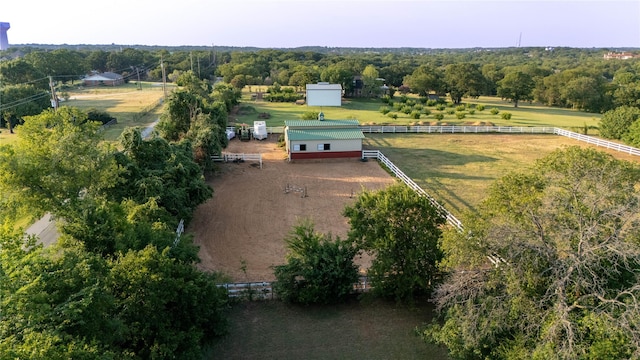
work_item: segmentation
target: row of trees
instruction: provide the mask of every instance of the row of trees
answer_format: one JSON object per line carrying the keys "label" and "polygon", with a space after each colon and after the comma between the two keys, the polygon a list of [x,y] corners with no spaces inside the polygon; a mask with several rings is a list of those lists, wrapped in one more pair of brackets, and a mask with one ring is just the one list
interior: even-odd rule
{"label": "row of trees", "polygon": [[407,87],[416,94],[449,94],[454,102],[459,103],[464,96],[497,95],[515,102],[533,100],[551,106],[569,107],[594,112],[603,112],[625,105],[637,107],[640,90],[640,63],[637,59],[621,60],[604,60],[602,56],[607,49],[584,49],[558,48],[551,50],[540,48],[494,49],[490,51],[434,51],[398,53],[321,53],[280,50],[264,50],[240,52],[188,51],[145,50],[126,48],[120,51],[56,49],[50,52],[26,47],[24,56],[0,62],[0,76],[4,85],[30,84],[44,91],[48,86],[47,76],[53,76],[57,82],[71,82],[91,70],[118,72],[128,76],[140,71],[147,79],[158,80],[162,78],[161,60],[171,82],[190,69],[200,79],[211,79],[218,75],[237,89],[249,85],[271,85],[276,83],[303,89],[306,84],[321,81],[341,84],[347,96],[377,96],[383,83],[394,89]]}
{"label": "row of trees", "polygon": [[640,169],[636,164],[615,159],[609,154],[592,149],[574,146],[558,150],[536,162],[532,169],[508,174],[494,183],[478,209],[463,215],[464,230],[445,227],[442,215],[426,200],[404,185],[396,185],[378,192],[363,192],[352,206],[347,206],[344,213],[352,227],[346,241],[313,232],[313,226],[306,222],[296,227],[287,240],[290,251],[287,264],[276,267],[277,287],[286,300],[305,303],[341,301],[349,293],[357,272],[352,259],[360,251],[369,251],[374,257],[370,272],[376,293],[402,300],[410,300],[427,293],[437,305],[438,318],[422,330],[424,340],[446,346],[454,359],[626,359],[640,357],[640,230],[638,214],[640,209]]}
{"label": "row of trees", "polygon": [[[224,131],[228,109],[235,105],[239,97],[238,92],[224,84],[212,89],[188,72],[179,80],[182,87],[169,98],[165,115],[159,125],[161,137],[143,138],[139,129],[125,129],[117,145],[103,143],[99,123],[88,120],[87,114],[76,109],[64,107],[25,117],[16,142],[0,148],[0,311],[0,353],[12,358],[55,359],[81,358],[94,359],[201,358],[202,345],[225,330],[226,292],[216,286],[220,275],[203,273],[194,266],[198,261],[197,250],[188,234],[176,237],[175,229],[181,219],[188,225],[194,209],[212,195],[212,190],[204,181],[203,170],[210,154],[226,145]],[[55,244],[45,248],[33,238],[15,230],[14,220],[27,216],[38,217],[46,212],[59,219],[61,236]]]}

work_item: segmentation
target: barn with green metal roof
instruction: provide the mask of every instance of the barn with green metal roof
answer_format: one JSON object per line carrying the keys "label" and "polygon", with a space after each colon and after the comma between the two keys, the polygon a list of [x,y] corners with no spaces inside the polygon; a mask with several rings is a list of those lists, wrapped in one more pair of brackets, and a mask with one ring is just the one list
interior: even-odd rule
{"label": "barn with green metal roof", "polygon": [[362,140],[365,137],[359,127],[359,122],[356,120],[293,120],[289,121],[285,121],[285,136],[286,148],[289,160],[304,159],[335,158],[360,158],[362,155]]}

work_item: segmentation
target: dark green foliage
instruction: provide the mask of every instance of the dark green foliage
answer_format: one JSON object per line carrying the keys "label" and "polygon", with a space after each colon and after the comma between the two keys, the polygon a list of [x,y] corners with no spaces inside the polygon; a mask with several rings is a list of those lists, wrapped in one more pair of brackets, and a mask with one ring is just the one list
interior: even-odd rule
{"label": "dark green foliage", "polygon": [[410,115],[412,119],[419,119],[421,115],[421,112],[417,110],[413,110],[415,111],[412,111]]}
{"label": "dark green foliage", "polygon": [[122,183],[108,194],[110,198],[119,202],[125,199],[131,199],[141,205],[152,199],[176,219],[184,219],[187,223],[191,218],[193,212],[198,205],[202,203],[212,195],[212,189],[205,183],[201,168],[193,161],[193,150],[188,142],[177,144],[170,143],[161,138],[153,138],[149,140],[142,140],[138,129],[130,129],[122,133],[121,141],[124,150],[115,157],[117,161],[124,171],[122,175]]}
{"label": "dark green foliage", "polygon": [[[631,126],[636,120],[640,118],[640,108],[629,106],[623,106],[615,109],[607,111],[602,118],[599,125],[600,131],[600,135],[605,138],[613,139],[617,139],[619,140],[626,136]],[[630,136],[637,136],[636,133]]]}
{"label": "dark green foliage", "polygon": [[226,300],[225,291],[215,286],[215,278],[198,270],[191,264],[176,261],[152,245],[140,251],[129,251],[112,259],[107,259],[88,251],[78,242],[68,239],[46,250],[24,242],[22,234],[7,234],[4,230],[0,236],[0,326],[0,353],[3,358],[54,359],[139,359],[162,358],[201,359],[201,345],[209,338],[221,334],[226,323],[223,316]]}
{"label": "dark green foliage", "polygon": [[380,107],[379,111],[384,115],[388,114],[390,111],[389,107],[385,106],[381,107]]}
{"label": "dark green foliage", "polygon": [[276,279],[274,289],[278,297],[288,302],[307,304],[315,303],[326,304],[343,302],[352,291],[353,285],[358,279],[358,267],[352,262],[359,250],[349,241],[344,241],[339,238],[333,239],[330,234],[326,235],[314,232],[314,225],[309,221],[304,221],[295,227],[285,240],[288,249],[287,264],[276,266],[274,272]]}
{"label": "dark green foliage", "polygon": [[91,109],[87,111],[87,121],[96,121],[104,125],[104,124],[108,123],[113,120],[117,119],[106,112],[95,109]]}
{"label": "dark green foliage", "polygon": [[351,227],[348,238],[375,257],[368,272],[375,292],[383,296],[411,302],[415,296],[429,293],[440,277],[440,272],[436,266],[443,256],[440,247],[440,237],[445,219],[442,213],[427,199],[403,184],[397,184],[376,192],[364,191],[360,194],[354,204],[345,208],[344,214],[349,220]]}
{"label": "dark green foliage", "polygon": [[446,255],[442,269],[450,272],[450,277],[435,291],[435,301],[443,316],[423,333],[427,340],[448,346],[451,356],[457,359],[622,359],[637,358],[640,350],[640,253],[638,213],[640,209],[640,195],[637,185],[640,180],[640,171],[634,163],[617,160],[605,152],[576,146],[558,150],[538,161],[532,169],[507,175],[495,183],[476,213],[468,213],[463,221],[465,225],[464,231],[446,231],[442,245]]}
{"label": "dark green foliage", "polygon": [[505,120],[510,120],[512,116],[512,114],[508,112],[505,112],[501,113],[501,118]]}
{"label": "dark green foliage", "polygon": [[273,102],[295,102],[295,101],[303,98],[303,95],[295,92],[295,89],[291,88],[272,87],[268,89],[267,94],[264,98],[268,101]]}
{"label": "dark green foliage", "polygon": [[437,120],[443,120],[444,118],[444,114],[440,113],[436,113],[435,115],[434,113],[434,118]]}

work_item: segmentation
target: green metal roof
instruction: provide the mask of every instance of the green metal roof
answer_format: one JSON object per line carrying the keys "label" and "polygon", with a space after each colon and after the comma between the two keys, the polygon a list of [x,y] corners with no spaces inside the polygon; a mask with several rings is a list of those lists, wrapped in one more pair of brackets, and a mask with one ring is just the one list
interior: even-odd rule
{"label": "green metal roof", "polygon": [[289,141],[300,141],[323,140],[347,140],[364,139],[364,135],[360,129],[352,129],[344,128],[342,129],[288,129],[287,134]]}
{"label": "green metal roof", "polygon": [[285,120],[285,126],[292,127],[339,127],[355,127],[359,126],[358,120],[322,120],[324,121],[316,120]]}

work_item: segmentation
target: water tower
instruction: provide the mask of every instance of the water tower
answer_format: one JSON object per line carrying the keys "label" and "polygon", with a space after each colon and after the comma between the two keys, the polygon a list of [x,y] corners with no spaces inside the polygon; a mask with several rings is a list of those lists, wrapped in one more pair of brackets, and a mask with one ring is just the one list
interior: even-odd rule
{"label": "water tower", "polygon": [[10,23],[6,22],[0,22],[0,50],[4,50],[8,49],[9,44],[8,43],[7,32],[10,28]]}

